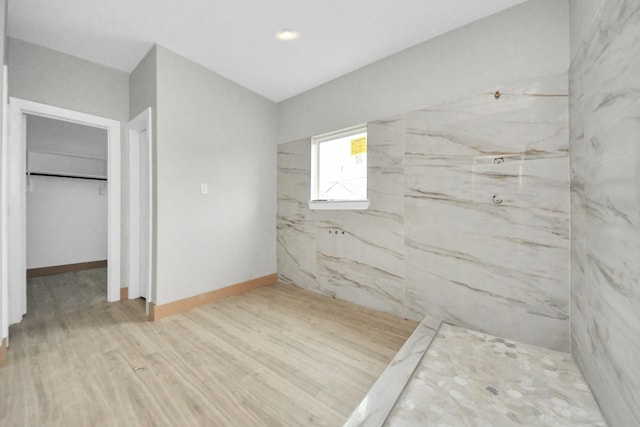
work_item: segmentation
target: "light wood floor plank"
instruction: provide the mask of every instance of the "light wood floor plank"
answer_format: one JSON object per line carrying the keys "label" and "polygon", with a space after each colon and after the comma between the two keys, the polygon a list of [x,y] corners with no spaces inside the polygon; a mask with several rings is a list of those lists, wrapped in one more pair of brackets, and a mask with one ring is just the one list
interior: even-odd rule
{"label": "light wood floor plank", "polygon": [[0,426],[85,426],[200,426],[338,426],[342,424],[415,327],[416,323],[281,284],[262,288],[154,322],[145,321],[143,300],[129,300],[111,304],[106,302],[106,273],[93,270],[86,274],[80,272],[30,279],[28,287],[29,313],[21,324],[12,326],[6,366],[0,368]]}

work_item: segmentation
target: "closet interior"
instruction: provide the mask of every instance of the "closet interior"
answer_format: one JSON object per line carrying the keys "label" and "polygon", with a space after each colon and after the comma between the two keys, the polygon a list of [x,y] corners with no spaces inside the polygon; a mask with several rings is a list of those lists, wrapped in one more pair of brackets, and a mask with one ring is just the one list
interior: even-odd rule
{"label": "closet interior", "polygon": [[[99,298],[106,298],[106,287],[108,199],[107,194],[108,132],[104,129],[29,114],[26,124],[27,151],[26,160],[26,200],[27,276],[30,283],[28,287],[33,288],[35,277],[41,286],[43,280],[58,283],[62,279],[70,281],[83,271],[101,269],[91,272],[94,292],[100,292]],[[39,302],[31,300],[35,293],[28,291],[28,308],[37,306]],[[52,295],[49,299],[56,300],[60,296]],[[45,283],[44,289],[53,288]],[[94,299],[99,296],[95,295],[87,298]],[[43,291],[36,294],[44,295]]]}

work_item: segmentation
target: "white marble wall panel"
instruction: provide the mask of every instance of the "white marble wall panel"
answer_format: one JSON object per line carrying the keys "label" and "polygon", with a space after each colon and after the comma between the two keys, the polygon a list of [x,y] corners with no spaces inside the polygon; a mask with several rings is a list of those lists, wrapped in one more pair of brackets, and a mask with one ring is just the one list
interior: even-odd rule
{"label": "white marble wall panel", "polygon": [[497,100],[490,94],[411,114],[407,119],[407,134],[405,164],[405,231],[407,270],[406,283],[408,302],[413,309],[435,319],[439,318],[494,334],[564,351],[569,349],[569,172],[566,86],[564,95],[552,83],[550,89],[538,88],[538,92],[507,90]]}
{"label": "white marble wall panel", "polygon": [[277,204],[277,264],[279,280],[283,282],[293,284],[309,290],[318,290],[316,278],[316,246],[315,242],[316,228],[314,214],[308,207],[310,183],[310,140],[306,139],[285,144],[278,145]]}
{"label": "white marble wall panel", "polygon": [[571,86],[572,216],[573,220],[572,263],[572,352],[583,371],[608,422],[613,426],[640,426],[640,291],[640,89],[640,3],[634,0],[617,0],[595,3],[571,2],[572,42]]}
{"label": "white marble wall panel", "polygon": [[[432,157],[471,156],[517,155],[536,156],[568,156],[567,74],[520,84],[511,84],[495,89],[501,93],[497,100],[492,92],[442,105],[416,111],[407,115],[406,119],[407,135],[407,153],[412,155],[414,149],[418,150],[415,154]],[[424,150],[426,141],[428,141],[428,151]]]}
{"label": "white marble wall panel", "polygon": [[[407,114],[399,119],[370,123],[368,142],[368,194],[371,204],[367,211],[307,211],[309,140],[279,146],[278,254],[280,279],[335,297],[413,319],[427,318],[427,323],[435,328],[443,317],[453,323],[538,345],[565,350],[569,349],[569,187],[567,75],[496,88],[502,92],[497,100],[493,91],[446,105]],[[315,260],[310,256],[309,247],[315,252]]]}
{"label": "white marble wall panel", "polygon": [[370,123],[368,127],[368,197],[371,202],[369,209],[360,211],[317,211],[317,271],[319,288],[332,296],[373,308],[415,319],[421,317],[406,306],[404,286],[405,267],[404,256],[404,223],[403,200],[404,176],[403,161],[404,147],[403,142],[404,124],[400,119]]}

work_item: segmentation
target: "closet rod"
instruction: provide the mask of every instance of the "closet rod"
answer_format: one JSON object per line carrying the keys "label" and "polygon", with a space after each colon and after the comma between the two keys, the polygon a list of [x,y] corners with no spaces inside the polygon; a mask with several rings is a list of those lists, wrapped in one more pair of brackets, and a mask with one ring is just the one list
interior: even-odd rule
{"label": "closet rod", "polygon": [[109,179],[105,178],[98,177],[80,176],[68,175],[60,174],[46,173],[32,172],[28,172],[27,175],[34,176],[60,177],[63,178],[84,179],[93,180],[106,181]]}

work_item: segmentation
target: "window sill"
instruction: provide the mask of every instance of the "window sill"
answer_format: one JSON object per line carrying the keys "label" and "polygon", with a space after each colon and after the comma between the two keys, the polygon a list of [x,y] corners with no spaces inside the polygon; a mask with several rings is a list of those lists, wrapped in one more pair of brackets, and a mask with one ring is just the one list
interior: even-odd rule
{"label": "window sill", "polygon": [[348,200],[344,201],[309,201],[308,203],[310,210],[364,210],[368,209],[370,202],[369,200],[359,200],[353,201]]}

